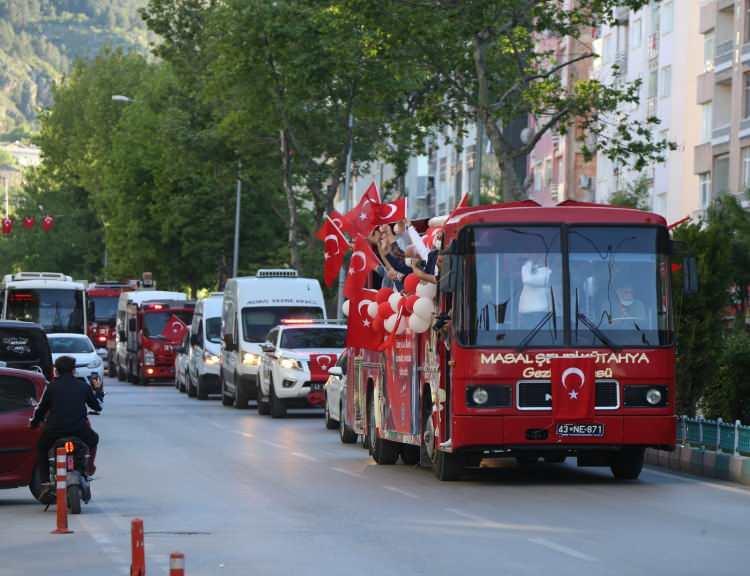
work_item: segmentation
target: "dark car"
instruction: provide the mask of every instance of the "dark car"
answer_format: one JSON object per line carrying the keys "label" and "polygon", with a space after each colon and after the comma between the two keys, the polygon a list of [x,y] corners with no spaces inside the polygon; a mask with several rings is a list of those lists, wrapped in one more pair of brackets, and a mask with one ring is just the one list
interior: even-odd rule
{"label": "dark car", "polygon": [[40,325],[34,323],[17,321],[0,321],[0,363],[4,363],[5,367],[24,370],[41,371],[49,381],[53,375],[53,367],[51,353],[46,334]]}
{"label": "dark car", "polygon": [[29,486],[33,495],[38,498],[40,489],[36,468],[36,446],[40,433],[39,429],[29,429],[29,422],[35,407],[42,395],[47,381],[43,374],[35,371],[6,368],[0,368],[0,488],[13,488],[21,486]]}

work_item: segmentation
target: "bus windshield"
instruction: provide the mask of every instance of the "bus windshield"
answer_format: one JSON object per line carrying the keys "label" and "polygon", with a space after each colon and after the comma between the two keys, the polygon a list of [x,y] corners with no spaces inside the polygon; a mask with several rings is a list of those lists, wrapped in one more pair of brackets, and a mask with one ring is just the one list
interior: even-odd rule
{"label": "bus windshield", "polygon": [[193,313],[192,310],[166,310],[164,311],[146,311],[143,315],[143,335],[150,338],[168,337],[172,335],[167,333],[168,324],[174,316],[187,326],[191,325]]}
{"label": "bus windshield", "polygon": [[25,289],[8,287],[6,319],[34,322],[40,324],[46,332],[85,333],[83,302],[83,290],[63,289]]}
{"label": "bus windshield", "polygon": [[607,347],[660,346],[672,344],[670,291],[670,270],[667,246],[668,234],[663,228],[639,226],[540,226],[509,226],[471,227],[462,232],[463,260],[463,293],[454,315],[460,341],[463,345],[485,347]]}
{"label": "bus windshield", "polygon": [[116,320],[116,316],[118,307],[119,297],[115,296],[95,296],[89,295],[88,300],[90,313],[89,316],[89,321],[114,325]]}

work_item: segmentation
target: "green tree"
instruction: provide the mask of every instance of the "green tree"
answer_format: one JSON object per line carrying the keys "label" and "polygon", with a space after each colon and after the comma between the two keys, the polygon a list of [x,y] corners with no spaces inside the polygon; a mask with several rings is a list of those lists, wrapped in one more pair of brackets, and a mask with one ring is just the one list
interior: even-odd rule
{"label": "green tree", "polygon": [[609,204],[616,206],[636,209],[641,210],[650,210],[650,204],[651,182],[647,176],[641,175],[633,181],[629,182],[625,188],[616,192],[609,197]]}

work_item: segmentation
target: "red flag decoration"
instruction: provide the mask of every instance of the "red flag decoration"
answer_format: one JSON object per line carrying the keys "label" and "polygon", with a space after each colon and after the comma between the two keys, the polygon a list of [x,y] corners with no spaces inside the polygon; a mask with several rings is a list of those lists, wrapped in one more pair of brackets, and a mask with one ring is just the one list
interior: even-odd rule
{"label": "red flag decoration", "polygon": [[326,381],[328,377],[328,369],[334,366],[337,360],[337,354],[310,354],[308,363],[310,368],[311,380],[317,382]]}
{"label": "red flag decoration", "polygon": [[22,222],[22,226],[27,229],[33,229],[35,225],[35,218],[32,216],[27,216],[23,218]]}
{"label": "red flag decoration", "polygon": [[379,261],[372,250],[369,241],[362,236],[358,236],[355,241],[352,254],[350,260],[344,287],[344,296],[350,298],[366,285],[368,274],[379,266]]}
{"label": "red flag decoration", "polygon": [[378,222],[380,199],[376,186],[373,182],[365,192],[358,203],[353,209],[343,216],[343,229],[353,237],[360,235],[367,237]]}
{"label": "red flag decoration", "polygon": [[354,292],[350,298],[349,314],[347,323],[348,327],[346,339],[346,343],[347,347],[356,348],[362,348],[370,350],[377,351],[382,341],[383,335],[382,329],[378,329],[374,326],[374,322],[367,312],[367,308],[371,301],[375,301],[375,295],[376,291],[361,289]]}
{"label": "red flag decoration", "polygon": [[552,358],[551,364],[552,398],[553,417],[556,422],[571,422],[592,420],[594,416],[595,394],[595,360],[591,357],[577,358]]}
{"label": "red flag decoration", "polygon": [[324,280],[327,286],[332,286],[336,279],[340,269],[343,263],[345,254],[350,246],[340,229],[328,215],[321,228],[317,231],[316,236],[323,242],[324,254]]}
{"label": "red flag decoration", "polygon": [[8,235],[12,233],[13,223],[13,222],[10,218],[6,216],[6,217],[2,219],[2,232],[4,235]]}
{"label": "red flag decoration", "polygon": [[333,223],[338,228],[343,231],[345,228],[345,223],[344,216],[337,211],[333,210],[329,212],[328,216]]}
{"label": "red flag decoration", "polygon": [[184,338],[187,331],[187,326],[179,317],[172,315],[167,322],[162,332],[162,336],[173,342],[180,341]]}
{"label": "red flag decoration", "polygon": [[55,222],[54,218],[50,215],[46,215],[42,220],[41,224],[42,228],[45,232],[49,232],[54,227],[55,223]]}
{"label": "red flag decoration", "polygon": [[405,196],[392,202],[380,204],[378,208],[379,213],[378,224],[384,224],[398,222],[406,219],[407,215],[407,200]]}

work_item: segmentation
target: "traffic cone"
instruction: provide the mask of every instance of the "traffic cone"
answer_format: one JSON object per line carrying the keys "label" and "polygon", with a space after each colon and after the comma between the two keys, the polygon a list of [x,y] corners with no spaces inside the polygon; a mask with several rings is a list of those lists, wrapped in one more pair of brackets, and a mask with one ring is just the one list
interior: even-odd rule
{"label": "traffic cone", "polygon": [[184,554],[180,552],[173,552],[170,556],[169,572],[169,576],[184,576],[185,574],[184,566],[185,566]]}
{"label": "traffic cone", "polygon": [[145,576],[146,572],[145,559],[144,536],[143,522],[142,519],[136,518],[131,521],[131,563],[130,576]]}
{"label": "traffic cone", "polygon": [[64,447],[58,447],[56,451],[56,528],[51,534],[67,534],[74,533],[68,528],[67,491],[67,469],[66,465],[67,459]]}

